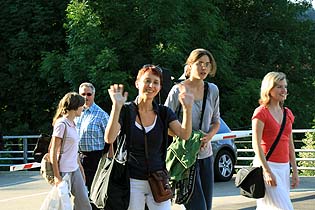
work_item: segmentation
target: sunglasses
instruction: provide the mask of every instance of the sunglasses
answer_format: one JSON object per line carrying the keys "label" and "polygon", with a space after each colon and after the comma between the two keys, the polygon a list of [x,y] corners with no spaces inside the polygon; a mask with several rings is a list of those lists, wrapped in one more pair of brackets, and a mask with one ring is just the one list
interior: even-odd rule
{"label": "sunglasses", "polygon": [[92,96],[92,93],[81,93],[82,96]]}
{"label": "sunglasses", "polygon": [[144,64],[142,68],[150,68],[155,69],[161,73],[163,73],[163,70],[157,65],[149,64],[145,64],[145,66]]}

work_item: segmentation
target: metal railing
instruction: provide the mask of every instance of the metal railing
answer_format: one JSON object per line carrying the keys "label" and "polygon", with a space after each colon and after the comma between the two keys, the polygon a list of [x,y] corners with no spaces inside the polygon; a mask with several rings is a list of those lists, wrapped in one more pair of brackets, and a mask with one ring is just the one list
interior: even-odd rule
{"label": "metal railing", "polygon": [[[238,155],[237,160],[235,167],[237,169],[247,166],[253,161],[254,157],[254,151],[252,148],[251,141],[251,137],[244,137],[246,138],[239,139],[235,139],[235,142],[237,147],[237,151]],[[296,147],[295,151],[297,156],[296,160],[297,162],[304,161],[311,161],[315,162],[315,147],[314,149],[301,149]],[[315,132],[315,129],[293,129],[293,134],[299,134],[309,132]],[[314,153],[314,155],[311,156],[314,158],[307,158],[299,157],[300,152],[301,153],[306,153],[306,152],[310,153]],[[315,163],[313,166],[307,167],[302,166],[298,166],[298,170],[315,170]],[[297,139],[293,141],[297,144],[298,143],[300,143],[301,145],[302,141]],[[242,148],[245,147],[247,148]]]}
{"label": "metal railing", "polygon": [[[0,167],[8,167],[12,165],[33,162],[34,160],[32,153],[38,139],[41,135],[27,135],[23,136],[3,136],[4,141],[5,149],[4,151],[0,151]],[[251,132],[247,132],[250,134],[247,136],[243,136],[234,140],[236,144],[238,149],[237,148],[238,155],[237,162],[234,168],[241,168],[249,164],[253,160],[254,156],[254,152],[251,146],[251,137],[250,139]],[[294,129],[292,134],[311,132],[315,132],[315,129]],[[298,153],[303,152],[308,152],[315,153],[315,149],[301,149],[297,148],[295,151]],[[315,158],[305,158],[297,157],[297,161],[314,161],[315,163]],[[298,167],[298,169],[303,170],[315,170],[315,164],[314,167]],[[245,146],[243,145],[247,145],[246,148],[241,148]],[[295,141],[299,142],[302,140],[297,140]]]}
{"label": "metal railing", "polygon": [[[4,149],[6,150],[0,151],[0,167],[8,167],[15,164],[27,163],[34,160],[33,155],[32,157],[33,150],[40,135],[27,135],[23,136],[3,136],[4,144]],[[3,162],[7,162],[8,163],[3,163]]]}

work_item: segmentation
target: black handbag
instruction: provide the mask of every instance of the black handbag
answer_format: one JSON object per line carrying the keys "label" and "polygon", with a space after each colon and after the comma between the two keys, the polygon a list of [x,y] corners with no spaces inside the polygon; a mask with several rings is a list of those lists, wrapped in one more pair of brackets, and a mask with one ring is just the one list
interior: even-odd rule
{"label": "black handbag", "polygon": [[[263,175],[263,170],[261,166],[257,167],[252,166],[248,167],[244,167],[237,172],[235,182],[236,187],[240,188],[240,194],[246,197],[251,198],[256,198],[254,199],[263,198],[265,195],[265,185]],[[284,129],[286,121],[286,110],[284,109],[283,119],[282,122],[280,130],[274,142],[268,152],[266,156],[266,160],[268,160],[275,148],[278,143]]]}
{"label": "black handbag", "polygon": [[124,113],[124,124],[122,130],[117,138],[115,142],[117,146],[114,156],[112,158],[108,157],[108,152],[105,153],[100,160],[98,167],[91,186],[90,194],[90,198],[91,202],[98,208],[105,210],[127,210],[129,205],[130,197],[130,183],[127,160],[128,156],[128,150],[126,141],[129,133],[129,126],[130,122],[129,118],[130,118],[129,108],[124,106],[122,111],[126,110]]}

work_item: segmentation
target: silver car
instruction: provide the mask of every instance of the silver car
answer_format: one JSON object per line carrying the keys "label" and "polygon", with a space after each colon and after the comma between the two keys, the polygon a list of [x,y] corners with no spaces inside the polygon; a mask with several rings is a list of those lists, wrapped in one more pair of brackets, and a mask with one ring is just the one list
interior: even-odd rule
{"label": "silver car", "polygon": [[[234,171],[234,167],[237,157],[237,149],[233,138],[229,139],[225,139],[215,140],[211,141],[212,145],[214,161],[214,179],[219,182],[228,181],[232,178]],[[231,132],[231,130],[223,120],[222,117],[220,123],[220,128],[217,134],[223,133],[227,133]]]}

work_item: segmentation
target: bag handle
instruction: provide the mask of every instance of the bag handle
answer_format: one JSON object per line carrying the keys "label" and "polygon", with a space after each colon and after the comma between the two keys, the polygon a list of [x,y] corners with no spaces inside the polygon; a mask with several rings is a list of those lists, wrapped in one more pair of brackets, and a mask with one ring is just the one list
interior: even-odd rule
{"label": "bag handle", "polygon": [[279,141],[284,129],[286,122],[286,109],[284,108],[283,114],[283,118],[280,130],[274,142],[267,153],[266,158],[266,160],[268,160],[273,152]]}
{"label": "bag handle", "polygon": [[[65,142],[67,131],[67,124],[65,122],[61,122],[65,125],[65,129],[63,134],[63,138],[61,140],[61,145],[60,152],[58,158],[58,165],[61,158],[61,156],[63,152]],[[52,142],[50,140],[50,143],[48,149],[48,154],[50,151]]]}
{"label": "bag handle", "polygon": [[145,150],[145,161],[147,168],[147,173],[149,176],[149,171],[148,156],[148,152],[147,137],[146,132],[144,126],[143,126],[139,111],[138,110],[138,105],[137,108],[137,114],[139,118],[140,123],[141,125],[144,136]]}

